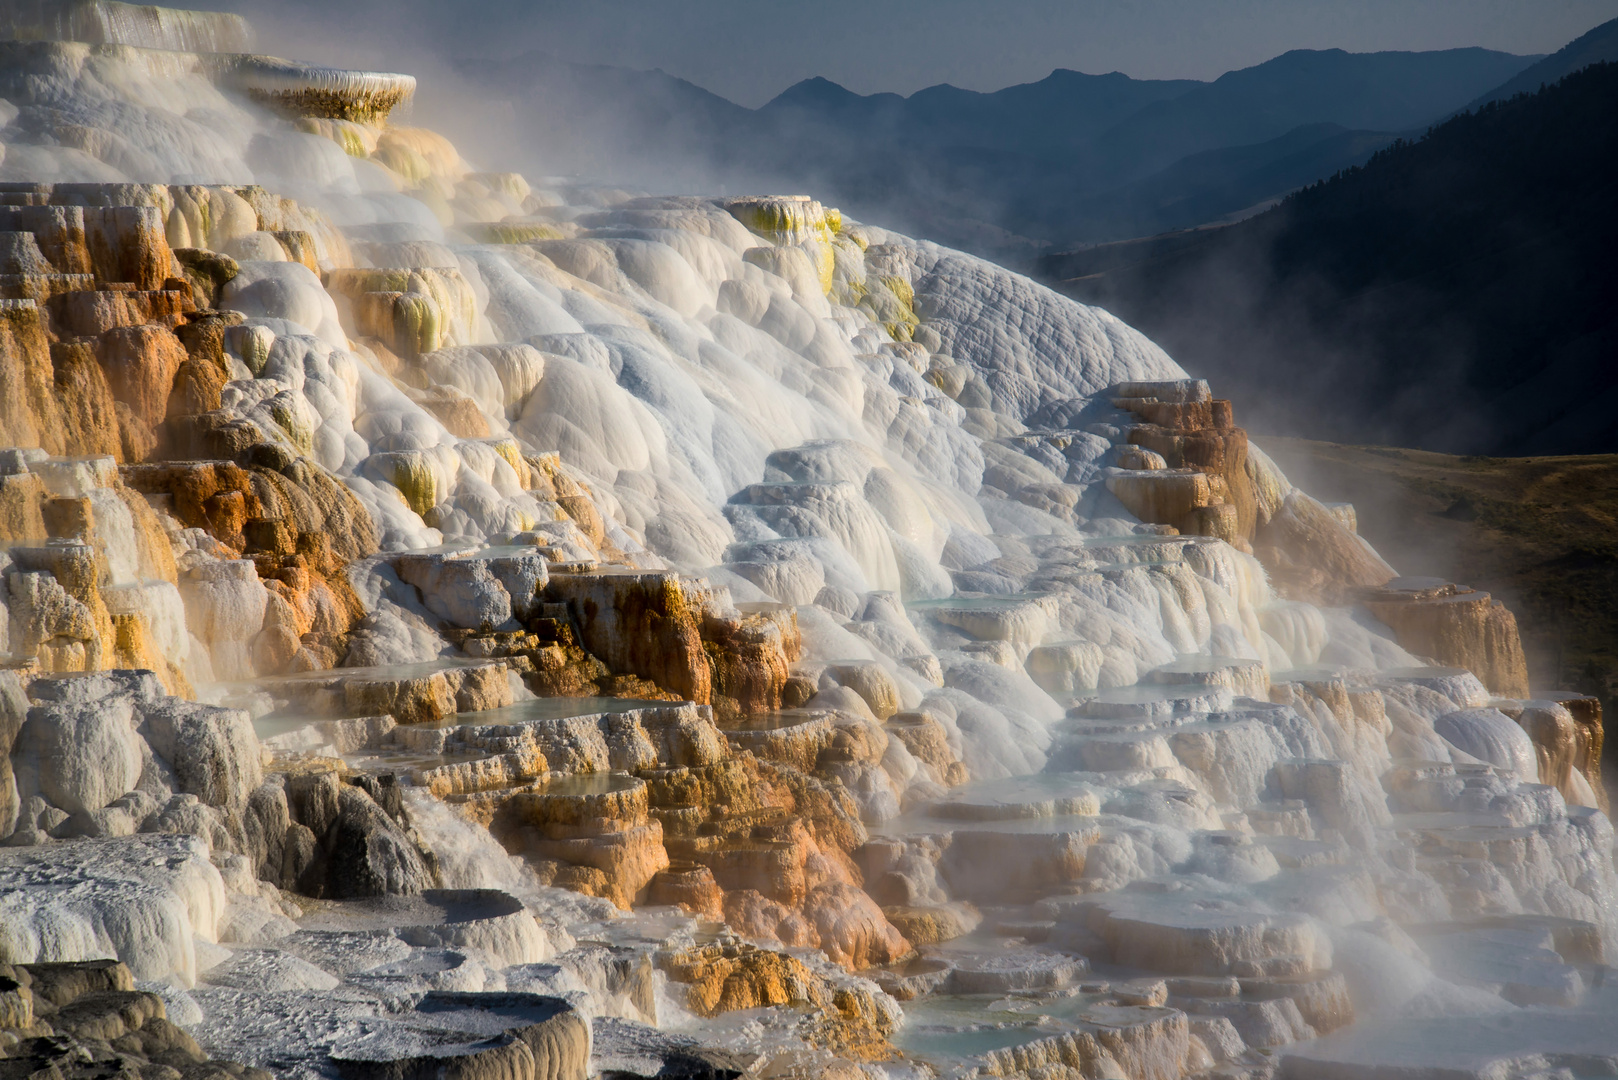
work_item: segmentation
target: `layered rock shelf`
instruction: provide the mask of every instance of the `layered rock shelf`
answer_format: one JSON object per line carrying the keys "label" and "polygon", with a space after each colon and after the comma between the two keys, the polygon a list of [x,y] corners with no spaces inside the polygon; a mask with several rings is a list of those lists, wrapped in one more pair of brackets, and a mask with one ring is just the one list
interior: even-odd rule
{"label": "layered rock shelf", "polygon": [[391,73],[350,71],[319,67],[267,57],[245,56],[237,58],[225,70],[225,79],[252,99],[292,116],[370,124],[382,122],[396,108],[408,101],[415,91],[414,77]]}
{"label": "layered rock shelf", "polygon": [[1127,326],[985,262],[856,221],[808,196],[662,197],[473,168],[443,135],[397,122],[410,77],[326,69],[252,55],[239,19],[91,1],[13,6],[0,56],[0,1072],[196,1078],[617,1077],[1490,1077],[1611,1074],[1618,982],[1606,978],[1618,910],[1598,700],[1534,684],[1509,609],[1466,585],[1401,577],[1358,533],[1356,512],[1297,490],[1236,422],[1236,408]]}

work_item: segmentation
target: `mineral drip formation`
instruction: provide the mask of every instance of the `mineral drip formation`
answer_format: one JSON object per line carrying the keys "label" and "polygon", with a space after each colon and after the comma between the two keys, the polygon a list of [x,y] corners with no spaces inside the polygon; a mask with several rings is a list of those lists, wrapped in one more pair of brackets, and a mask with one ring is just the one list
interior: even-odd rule
{"label": "mineral drip formation", "polygon": [[1355,511],[1297,490],[1238,424],[1239,410],[1126,325],[986,262],[854,220],[807,197],[664,197],[473,168],[445,136],[391,120],[414,80],[255,57],[233,18],[107,3],[6,5],[0,84],[0,1071],[25,1077],[778,1077],[1300,1078],[1584,1076],[1618,1072],[1618,981],[1606,978],[1618,904],[1596,699],[1534,690],[1510,610],[1465,584],[1402,577],[1358,534]]}

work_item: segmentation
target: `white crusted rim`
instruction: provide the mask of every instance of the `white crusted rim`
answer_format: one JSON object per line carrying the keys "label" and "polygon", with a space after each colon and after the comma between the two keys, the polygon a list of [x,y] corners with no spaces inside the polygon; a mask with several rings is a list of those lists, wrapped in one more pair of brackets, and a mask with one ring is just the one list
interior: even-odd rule
{"label": "white crusted rim", "polygon": [[243,90],[274,94],[284,94],[311,91],[363,98],[394,96],[403,99],[413,95],[417,79],[406,74],[341,69],[317,66],[273,57],[245,55],[231,58],[225,73],[232,84]]}

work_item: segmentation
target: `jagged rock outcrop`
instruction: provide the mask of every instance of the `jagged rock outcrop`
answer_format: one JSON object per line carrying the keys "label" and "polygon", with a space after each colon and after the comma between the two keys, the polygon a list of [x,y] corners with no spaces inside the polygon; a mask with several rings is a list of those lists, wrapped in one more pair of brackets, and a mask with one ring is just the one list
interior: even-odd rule
{"label": "jagged rock outcrop", "polygon": [[56,455],[110,453],[121,460],[156,449],[156,430],[164,421],[175,376],[187,356],[173,330],[196,310],[189,288],[180,289],[158,206],[72,206],[79,192],[65,184],[62,192],[18,190],[39,185],[6,185],[11,195],[61,199],[60,204],[0,206],[0,227],[36,239],[28,260],[13,260],[1,289],[14,299],[5,300],[9,384],[25,391],[12,397],[0,429],[0,440],[12,445],[39,446]]}
{"label": "jagged rock outcrop", "polygon": [[[269,873],[269,880],[290,891],[315,898],[336,899],[416,895],[438,884],[434,869],[413,838],[397,784],[392,775],[343,777],[332,771],[292,773],[278,782],[286,808],[287,825],[278,845],[272,834],[265,837],[267,856],[277,845],[283,854],[277,873]],[[261,873],[277,869],[266,864]]]}
{"label": "jagged rock outcrop", "polygon": [[1108,488],[1142,520],[1174,526],[1181,534],[1215,536],[1246,550],[1258,520],[1258,507],[1247,466],[1247,434],[1234,424],[1231,402],[1213,399],[1205,380],[1186,380],[1175,382],[1128,383],[1114,388],[1113,405],[1134,414],[1144,422],[1127,429],[1127,442],[1145,453],[1119,456],[1125,470],[1108,475]]}
{"label": "jagged rock outcrop", "polygon": [[512,793],[500,806],[490,828],[509,848],[519,850],[540,864],[542,878],[590,895],[606,897],[627,910],[636,900],[643,901],[652,878],[669,865],[660,822],[649,818],[645,782],[619,779],[604,777],[547,782],[534,791]]}
{"label": "jagged rock outcrop", "polygon": [[[172,690],[187,691],[185,638],[174,639],[150,589],[137,583],[178,580],[160,515],[175,514],[183,527],[202,528],[227,547],[253,558],[268,592],[266,625],[243,628],[259,671],[332,666],[346,654],[348,629],[364,613],[340,569],[376,549],[371,515],[326,471],[284,444],[266,443],[249,421],[219,439],[221,425],[203,422],[221,405],[221,391],[232,372],[223,342],[242,316],[196,309],[192,285],[180,286],[166,233],[186,232],[183,199],[165,186],[11,185],[1,192],[5,222],[30,244],[12,245],[15,288],[30,296],[8,302],[10,384],[18,387],[0,424],[5,440],[68,458],[103,454],[132,466],[121,480],[147,496],[166,497],[157,514],[129,494],[116,476],[51,465],[35,484],[26,457],[9,469],[7,530],[13,540],[57,539],[120,544],[126,520],[136,524],[137,577],[115,572],[129,560],[112,557],[118,610],[108,613],[95,585],[108,574],[71,571],[64,549],[31,557],[32,584],[19,584],[23,621],[22,655],[39,654],[48,671],[97,670],[120,664],[155,667]],[[126,507],[97,527],[93,512],[53,528],[39,515],[49,498],[96,499],[101,491],[115,492]],[[136,465],[155,456],[199,452],[240,459],[246,464]]]}
{"label": "jagged rock outcrop", "polygon": [[780,708],[790,665],[800,655],[801,641],[793,612],[777,605],[757,605],[743,612],[701,581],[680,575],[550,563],[537,552],[494,556],[408,555],[392,560],[402,580],[416,587],[422,602],[468,655],[501,659],[523,675],[530,688],[544,696],[612,696],[691,701],[713,706],[721,717],[761,716]]}
{"label": "jagged rock outcrop", "polygon": [[483,755],[472,760],[417,771],[414,780],[487,825],[509,850],[529,856],[547,882],[611,900],[624,908],[656,897],[697,910],[719,911],[755,935],[823,949],[837,961],[859,968],[890,961],[910,948],[864,891],[849,855],[866,837],[850,799],[794,767],[758,764],[750,754],[733,755],[707,708],[685,705],[555,721],[529,721],[507,726],[393,730],[386,739],[407,751]]}
{"label": "jagged rock outcrop", "polygon": [[710,1017],[731,1011],[786,1005],[807,1014],[800,1028],[807,1041],[860,1058],[884,1060],[894,1054],[888,1042],[899,1022],[898,1010],[867,982],[829,977],[826,972],[814,970],[793,956],[731,941],[660,954],[657,963],[670,980],[684,989],[689,1008],[699,1016]]}
{"label": "jagged rock outcrop", "polygon": [[17,738],[26,719],[28,705],[20,679],[15,671],[0,671],[0,834],[9,836],[15,828],[21,805],[11,758]]}
{"label": "jagged rock outcrop", "polygon": [[9,841],[12,845],[41,843],[46,834],[57,836],[124,836],[140,831],[175,831],[204,836],[230,850],[241,844],[247,796],[261,781],[255,737],[244,713],[167,697],[157,677],[150,670],[36,678],[26,687],[32,702],[10,748],[9,758],[22,810]]}

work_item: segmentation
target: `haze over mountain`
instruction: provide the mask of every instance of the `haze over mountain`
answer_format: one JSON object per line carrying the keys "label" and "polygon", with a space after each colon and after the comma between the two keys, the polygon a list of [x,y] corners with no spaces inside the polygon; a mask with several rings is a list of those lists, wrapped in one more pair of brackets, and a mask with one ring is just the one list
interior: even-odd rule
{"label": "haze over mountain", "polygon": [[758,109],[748,109],[663,72],[577,64],[545,54],[460,64],[461,75],[508,109],[525,145],[544,148],[542,162],[512,162],[554,172],[611,175],[663,192],[717,186],[808,189],[856,214],[1017,262],[1050,245],[1124,238],[1192,225],[1239,212],[1361,160],[1402,132],[1418,131],[1519,74],[1540,58],[1468,48],[1429,52],[1294,51],[1206,83],[1058,70],[1042,80],[985,94],[942,84],[910,95],[857,95],[823,78],[801,81]]}
{"label": "haze over mountain", "polygon": [[1467,453],[1534,454],[1610,451],[1618,444],[1618,378],[1610,361],[1618,347],[1618,282],[1609,257],[1617,236],[1618,65],[1600,63],[1532,96],[1522,95],[1455,117],[1415,143],[1397,143],[1358,168],[1301,192],[1267,213],[1227,228],[1192,231],[1054,256],[1044,266],[1077,297],[1101,305],[1145,330],[1188,364],[1257,404],[1260,428],[1286,434]]}

